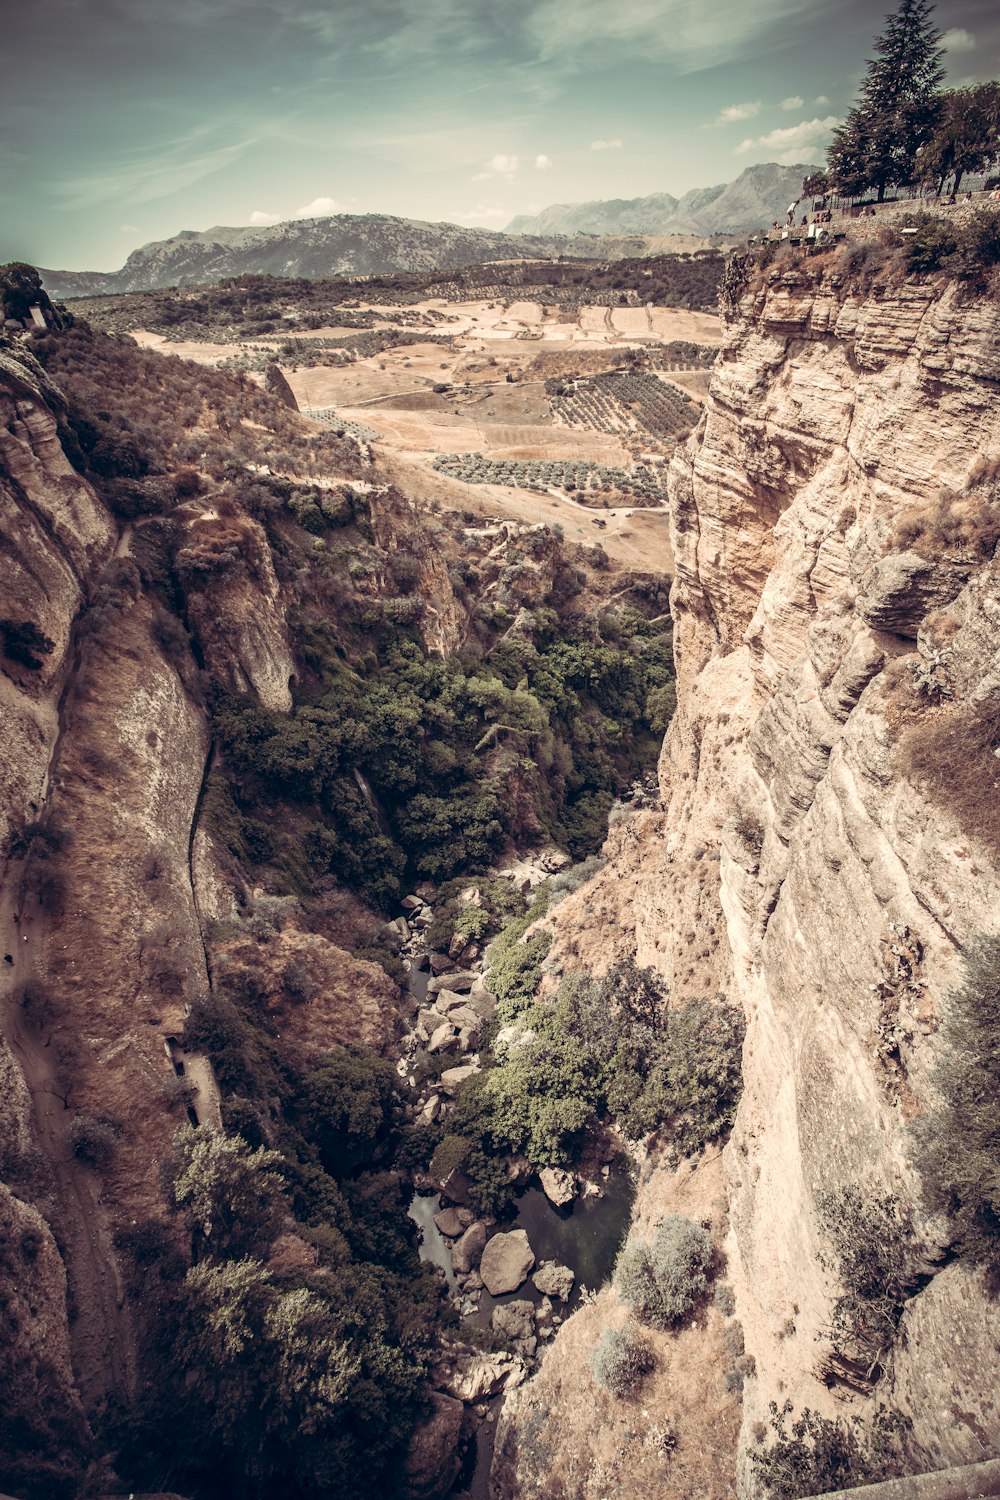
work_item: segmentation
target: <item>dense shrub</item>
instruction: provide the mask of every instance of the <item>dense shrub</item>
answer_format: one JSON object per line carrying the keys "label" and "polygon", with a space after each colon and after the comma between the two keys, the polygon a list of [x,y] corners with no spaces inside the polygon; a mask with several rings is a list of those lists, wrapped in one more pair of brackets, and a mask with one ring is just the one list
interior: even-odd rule
{"label": "dense shrub", "polygon": [[768,1446],[749,1450],[755,1479],[762,1485],[769,1500],[795,1500],[828,1492],[846,1490],[900,1476],[904,1472],[901,1453],[900,1435],[905,1423],[896,1415],[881,1407],[867,1424],[861,1418],[829,1419],[807,1408],[786,1428],[793,1407],[788,1401],[780,1411],[774,1402],[770,1403],[772,1437]]}
{"label": "dense shrub", "polygon": [[740,1012],[720,998],[709,1004],[691,1001],[671,1011],[667,991],[656,975],[628,961],[613,966],[599,981],[580,974],[564,980],[555,1009],[554,1023],[573,1041],[595,1083],[603,1106],[634,1138],[658,1129],[675,1154],[691,1155],[730,1129],[742,1087],[741,1049],[744,1026]]}
{"label": "dense shrub", "polygon": [[292,1156],[210,1131],[184,1129],[179,1136],[174,1195],[189,1212],[195,1231],[196,1264],[172,1273],[157,1289],[154,1339],[146,1351],[148,1380],[120,1434],[117,1468],[133,1487],[147,1489],[167,1474],[187,1492],[217,1495],[222,1500],[261,1500],[281,1489],[312,1500],[380,1500],[395,1493],[405,1445],[419,1410],[419,1393],[435,1328],[436,1281],[418,1262],[399,1180],[382,1173],[356,1179],[343,1192],[307,1157],[308,1145],[285,1129]]}
{"label": "dense shrub", "polygon": [[973,941],[965,951],[963,984],[949,998],[944,1017],[944,1051],[935,1077],[942,1103],[913,1128],[917,1144],[915,1157],[923,1175],[928,1203],[934,1210],[951,1215],[960,1251],[972,1261],[988,1267],[995,1282],[1000,1283],[1000,1138],[997,1131],[996,1101],[1000,1093],[1000,937],[993,935]]}
{"label": "dense shrub", "polygon": [[704,1229],[679,1215],[673,1214],[660,1221],[651,1244],[636,1240],[630,1241],[620,1255],[615,1274],[615,1286],[623,1300],[640,1319],[660,1328],[674,1327],[689,1313],[709,1287],[712,1253],[711,1237]]}
{"label": "dense shrub", "polygon": [[465,1157],[464,1169],[474,1184],[483,1173],[493,1179],[496,1153],[522,1152],[535,1167],[567,1164],[578,1154],[585,1131],[603,1117],[613,1117],[631,1136],[657,1129],[673,1155],[694,1153],[729,1130],[741,1089],[740,1051],[744,1025],[736,1010],[720,1001],[709,1007],[691,1003],[672,1013],[657,976],[630,963],[616,965],[599,981],[580,974],[565,980],[554,1004],[532,1004],[550,934],[535,950],[522,940],[526,926],[543,911],[544,890],[527,916],[507,925],[488,951],[487,982],[499,998],[497,1021],[504,1026],[516,1021],[518,1037],[498,1049],[494,1064],[475,1081],[475,1108],[466,1124],[451,1127],[480,1146]]}
{"label": "dense shrub", "polygon": [[906,1299],[914,1289],[908,1271],[908,1250],[912,1236],[907,1214],[895,1196],[863,1195],[858,1189],[848,1188],[818,1196],[817,1204],[822,1222],[835,1254],[832,1267],[842,1288],[834,1302],[829,1334],[834,1350],[834,1369],[842,1368],[866,1380],[877,1379],[896,1332]]}
{"label": "dense shrub", "polygon": [[605,1329],[591,1356],[591,1363],[595,1378],[600,1386],[620,1399],[631,1395],[655,1366],[655,1358],[647,1341],[635,1324],[631,1323],[620,1329]]}
{"label": "dense shrub", "polygon": [[957,247],[956,233],[946,220],[928,215],[914,216],[911,224],[917,231],[907,237],[905,248],[905,263],[908,271],[921,273],[938,270],[945,259],[953,254]]}
{"label": "dense shrub", "polygon": [[353,1053],[341,1049],[325,1055],[305,1077],[293,1105],[293,1115],[303,1132],[316,1146],[322,1166],[333,1176],[342,1177],[372,1159],[380,1142],[384,1140],[388,1129],[394,1096],[395,1074],[391,1064],[384,1059],[370,1055]]}
{"label": "dense shrub", "polygon": [[[326,631],[302,626],[308,671],[323,685],[286,716],[234,698],[217,700],[216,727],[224,747],[229,796],[238,813],[256,817],[259,809],[294,804],[308,821],[298,829],[293,848],[274,845],[279,860],[295,859],[297,884],[332,874],[382,908],[398,899],[404,874],[447,881],[459,872],[485,868],[524,822],[545,828],[575,854],[586,855],[602,842],[613,796],[634,778],[655,752],[656,739],[647,727],[646,700],[672,673],[669,637],[649,631],[636,650],[558,637],[556,611],[541,611],[534,638],[504,642],[480,664],[430,658],[406,633],[412,626],[382,605],[359,624],[370,651],[374,633],[379,657],[355,669],[346,666]],[[481,923],[469,936],[488,936]]]}
{"label": "dense shrub", "polygon": [[56,644],[32,621],[0,620],[0,639],[4,656],[32,670],[40,670],[43,664],[41,656],[51,654]]}
{"label": "dense shrub", "polygon": [[177,1136],[178,1163],[174,1178],[174,1201],[189,1211],[197,1244],[214,1257],[232,1257],[265,1252],[276,1236],[286,1212],[282,1180],[274,1169],[282,1161],[279,1153],[261,1148],[251,1152],[243,1140],[202,1128],[184,1126]]}
{"label": "dense shrub", "polygon": [[98,1169],[108,1166],[118,1147],[121,1136],[120,1129],[111,1121],[80,1114],[73,1120],[70,1130],[70,1141],[75,1157]]}
{"label": "dense shrub", "polygon": [[490,945],[486,954],[485,982],[498,1001],[498,1012],[502,1020],[510,1021],[531,1003],[540,979],[544,960],[552,941],[552,933],[542,928],[527,936],[528,930],[547,910],[547,889],[540,887],[525,915],[506,923],[497,937]]}

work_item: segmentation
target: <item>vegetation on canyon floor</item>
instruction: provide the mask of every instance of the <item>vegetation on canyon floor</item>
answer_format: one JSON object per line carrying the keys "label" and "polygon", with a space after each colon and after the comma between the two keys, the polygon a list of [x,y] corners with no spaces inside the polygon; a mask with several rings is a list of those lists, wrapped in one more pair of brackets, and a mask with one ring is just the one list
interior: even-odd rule
{"label": "vegetation on canyon floor", "polygon": [[693,1154],[729,1131],[739,1097],[743,1020],[721,997],[710,1006],[692,1002],[670,1009],[666,990],[655,974],[628,962],[615,965],[598,980],[583,972],[567,975],[553,1001],[534,1001],[551,935],[542,928],[528,932],[547,909],[548,896],[543,888],[525,915],[507,924],[488,951],[487,981],[499,1002],[492,1065],[464,1085],[434,1152],[433,1169],[439,1178],[460,1167],[468,1180],[471,1199],[487,1212],[504,1208],[514,1194],[504,1163],[521,1152],[533,1167],[564,1166],[577,1158],[587,1130],[601,1120],[614,1120],[633,1140],[657,1131],[665,1150],[676,1157]]}

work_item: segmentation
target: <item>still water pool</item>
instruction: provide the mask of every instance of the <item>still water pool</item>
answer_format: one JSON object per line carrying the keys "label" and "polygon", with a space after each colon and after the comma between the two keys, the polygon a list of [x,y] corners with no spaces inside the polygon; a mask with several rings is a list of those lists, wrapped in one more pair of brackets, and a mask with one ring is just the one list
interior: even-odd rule
{"label": "still water pool", "polygon": [[[524,1229],[537,1262],[551,1259],[572,1269],[576,1278],[570,1307],[578,1300],[581,1286],[596,1290],[608,1279],[629,1224],[635,1189],[627,1170],[614,1166],[608,1178],[601,1181],[602,1195],[575,1199],[572,1205],[561,1209],[551,1204],[539,1186],[526,1188],[515,1201],[515,1218],[498,1226],[501,1230]],[[432,1220],[442,1203],[438,1195],[415,1195],[407,1212],[420,1228],[420,1257],[443,1268],[450,1288],[456,1289],[456,1280],[451,1269],[450,1246]],[[488,1324],[491,1312],[496,1303],[518,1298],[541,1301],[530,1280],[515,1292],[495,1299],[483,1290],[478,1311],[468,1321],[481,1325]]]}

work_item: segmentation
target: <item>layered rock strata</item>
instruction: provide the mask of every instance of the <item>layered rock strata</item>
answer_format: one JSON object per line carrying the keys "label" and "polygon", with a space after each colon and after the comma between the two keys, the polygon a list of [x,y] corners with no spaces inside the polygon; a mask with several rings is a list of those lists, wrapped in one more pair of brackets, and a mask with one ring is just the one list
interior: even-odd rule
{"label": "layered rock strata", "polygon": [[[935,278],[853,277],[832,261],[777,275],[749,289],[730,313],[702,424],[672,465],[673,597],[679,705],[660,759],[661,809],[639,813],[613,829],[605,872],[558,908],[551,965],[600,969],[629,951],[664,975],[676,1001],[727,995],[745,1011],[744,1094],[724,1161],[728,1224],[725,1251],[746,1353],[740,1454],[731,1456],[739,1494],[758,1493],[751,1452],[767,1429],[770,1401],[837,1416],[887,1403],[912,1422],[906,1460],[913,1471],[987,1459],[1000,1447],[996,1368],[1000,1318],[979,1271],[952,1257],[949,1225],[926,1213],[912,1123],[934,1106],[942,1021],[962,972],[962,948],[1000,926],[1000,853],[987,837],[987,810],[997,791],[987,748],[956,759],[958,787],[931,789],[914,767],[912,746],[993,700],[1000,686],[1000,572],[996,559],[1000,438],[1000,309],[995,299]],[[914,1225],[906,1262],[911,1293],[877,1381],[839,1361],[830,1321],[841,1286],[830,1209],[856,1188],[865,1204],[891,1197]],[[536,1383],[556,1448],[561,1422],[544,1368],[505,1415],[499,1492],[517,1496],[533,1483],[527,1436]],[[657,1198],[667,1169],[655,1168],[639,1190],[637,1214]],[[724,1375],[692,1357],[691,1374],[710,1396]],[[574,1385],[590,1389],[590,1373],[581,1357]]]}

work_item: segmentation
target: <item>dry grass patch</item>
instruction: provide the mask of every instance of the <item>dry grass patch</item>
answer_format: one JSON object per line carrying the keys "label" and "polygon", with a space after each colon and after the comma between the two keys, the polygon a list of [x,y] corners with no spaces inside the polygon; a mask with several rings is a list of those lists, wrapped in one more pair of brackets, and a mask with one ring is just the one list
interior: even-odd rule
{"label": "dry grass patch", "polygon": [[995,854],[1000,855],[1000,697],[993,696],[976,704],[950,703],[926,713],[902,735],[899,752],[902,768],[910,780],[925,791],[939,807],[953,815],[965,833],[986,845]]}
{"label": "dry grass patch", "polygon": [[897,517],[889,548],[913,551],[931,561],[945,559],[964,562],[981,561],[991,557],[1000,539],[1000,455],[981,456],[971,472],[964,493],[946,491],[934,499],[915,505]]}

